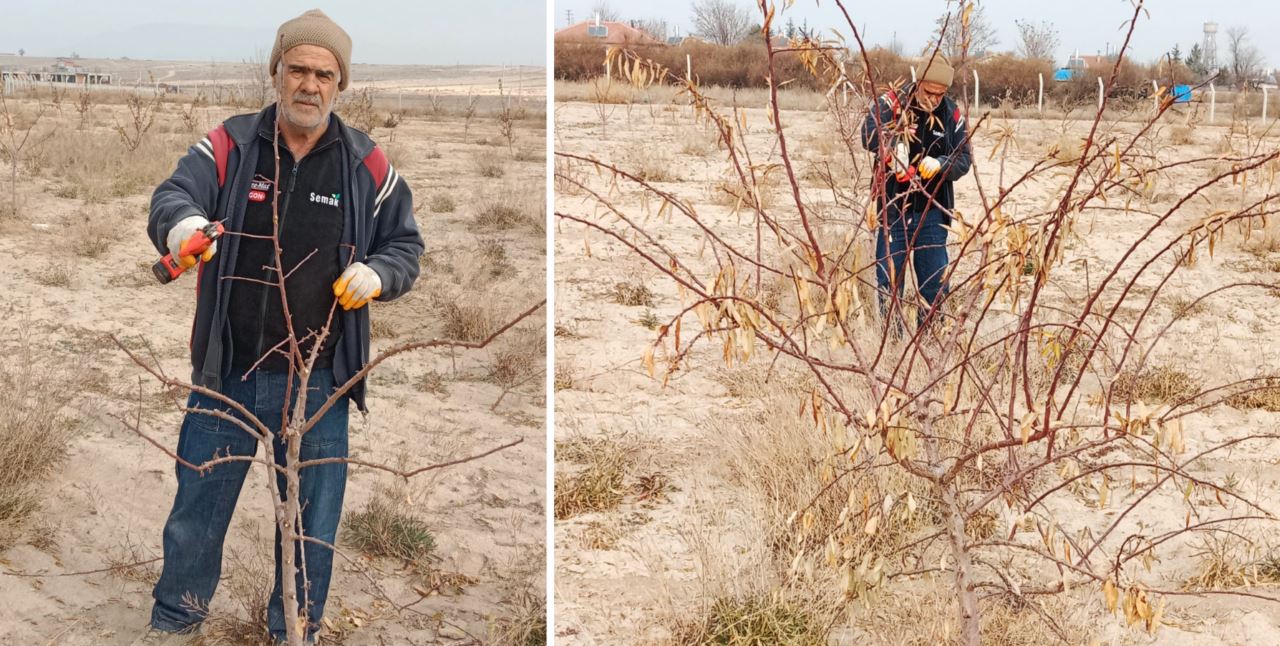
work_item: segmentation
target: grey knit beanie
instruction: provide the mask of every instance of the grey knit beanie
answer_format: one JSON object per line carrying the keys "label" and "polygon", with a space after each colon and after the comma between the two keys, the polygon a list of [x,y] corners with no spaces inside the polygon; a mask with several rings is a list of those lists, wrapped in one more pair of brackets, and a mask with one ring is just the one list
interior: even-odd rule
{"label": "grey knit beanie", "polygon": [[349,72],[352,42],[348,34],[319,9],[312,9],[282,24],[278,29],[269,62],[269,73],[274,76],[283,53],[298,45],[315,45],[329,50],[339,62],[340,70],[339,91],[345,90],[351,77]]}
{"label": "grey knit beanie", "polygon": [[952,85],[954,76],[954,69],[946,56],[939,52],[935,52],[931,58],[925,57],[927,67],[924,71],[919,80],[926,81],[935,82],[949,88]]}

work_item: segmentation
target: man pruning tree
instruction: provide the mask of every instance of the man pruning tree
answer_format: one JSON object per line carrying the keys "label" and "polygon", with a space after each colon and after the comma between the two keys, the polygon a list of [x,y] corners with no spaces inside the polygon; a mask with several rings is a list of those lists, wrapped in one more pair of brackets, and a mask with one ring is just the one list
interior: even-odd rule
{"label": "man pruning tree", "polygon": [[873,175],[872,189],[880,219],[877,226],[877,283],[881,312],[897,311],[903,289],[906,257],[910,254],[920,297],[930,306],[919,310],[918,323],[925,322],[947,289],[943,280],[948,262],[945,225],[949,224],[954,203],[953,183],[970,170],[971,156],[964,115],[947,93],[955,72],[943,54],[933,53],[918,81],[898,90],[891,89],[881,96],[866,118],[862,130],[862,144],[882,161]]}
{"label": "man pruning tree", "polygon": [[[176,260],[174,272],[198,265],[196,314],[190,343],[193,382],[239,403],[274,432],[274,462],[284,464],[283,412],[300,386],[288,338],[297,338],[302,358],[317,355],[308,384],[307,416],[311,417],[336,388],[351,379],[369,360],[369,300],[391,300],[409,291],[417,277],[424,244],[414,220],[410,190],[371,139],[331,113],[339,94],[350,82],[351,40],[344,30],[316,9],[280,25],[269,63],[278,101],[256,114],[231,117],[191,148],[153,195],[147,232],[158,250]],[[149,628],[134,645],[178,644],[199,627],[219,581],[224,538],[250,463],[233,460],[202,472],[177,464],[178,489],[163,534],[164,569],[153,593],[155,601]],[[254,456],[258,441],[230,420],[207,413],[216,410],[245,422],[245,417],[214,397],[192,392],[178,439],[177,456],[195,466],[221,456]],[[334,462],[301,470],[300,497],[302,533],[331,545],[336,538],[345,488],[346,464]],[[295,561],[306,573],[293,583],[306,620],[306,639],[313,640],[325,607],[334,555],[328,547],[309,542],[295,551]],[[365,387],[360,383],[301,438],[301,460],[348,457],[348,398],[365,412]],[[283,642],[286,632],[282,599],[281,554],[277,529],[275,582],[268,609],[269,626],[276,639]],[[282,300],[274,237],[278,240],[285,295]],[[217,238],[205,249],[198,249],[206,238]]]}

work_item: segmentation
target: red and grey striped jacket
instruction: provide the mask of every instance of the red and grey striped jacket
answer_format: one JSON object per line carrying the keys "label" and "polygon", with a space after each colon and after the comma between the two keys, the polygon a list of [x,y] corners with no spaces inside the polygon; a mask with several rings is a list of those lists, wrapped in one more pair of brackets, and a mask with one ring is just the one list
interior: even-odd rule
{"label": "red and grey striped jacket", "polygon": [[[390,301],[409,291],[419,274],[418,259],[425,247],[414,218],[410,188],[391,165],[382,150],[364,133],[343,123],[335,113],[329,127],[337,129],[343,149],[343,223],[342,244],[354,249],[353,261],[363,262],[377,273],[382,283],[379,301]],[[201,215],[212,221],[222,221],[228,232],[241,230],[258,159],[258,130],[265,124],[269,129],[275,117],[274,104],[258,113],[230,117],[194,146],[178,162],[175,172],[153,192],[147,233],[160,254],[167,253],[166,240],[170,228],[188,216]],[[223,236],[213,260],[201,265],[197,281],[197,304],[191,342],[192,379],[195,384],[218,390],[230,366],[230,342],[227,315],[231,290],[225,279],[236,266],[239,236]],[[335,383],[344,384],[369,361],[369,307],[335,313],[342,318],[342,334],[335,349],[333,363]],[[349,392],[360,410],[365,412],[365,386],[362,381]]]}

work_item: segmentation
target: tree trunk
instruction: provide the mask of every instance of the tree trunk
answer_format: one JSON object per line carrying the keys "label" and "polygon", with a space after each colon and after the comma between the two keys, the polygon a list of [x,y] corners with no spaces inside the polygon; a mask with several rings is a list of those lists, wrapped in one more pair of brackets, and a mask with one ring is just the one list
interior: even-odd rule
{"label": "tree trunk", "polygon": [[973,565],[967,550],[967,538],[965,534],[965,521],[962,508],[951,485],[945,485],[939,489],[947,516],[949,541],[956,564],[955,581],[961,616],[961,643],[967,646],[981,646],[980,614],[977,597],[972,587],[972,571]]}

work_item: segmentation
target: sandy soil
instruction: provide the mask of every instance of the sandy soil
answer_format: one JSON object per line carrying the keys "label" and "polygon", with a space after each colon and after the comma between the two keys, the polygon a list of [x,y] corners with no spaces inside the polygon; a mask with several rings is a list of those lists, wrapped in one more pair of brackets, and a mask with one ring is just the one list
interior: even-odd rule
{"label": "sandy soil", "polygon": [[[733,486],[723,431],[761,404],[732,395],[715,342],[696,353],[666,387],[646,374],[640,356],[656,334],[639,321],[654,318],[664,324],[681,308],[676,288],[621,243],[562,220],[556,228],[556,370],[574,378],[555,394],[557,449],[579,438],[624,438],[638,463],[627,480],[655,470],[668,475],[673,487],[663,502],[637,501],[632,495],[615,511],[589,513],[556,522],[556,636],[560,644],[648,643],[668,637],[674,619],[692,616],[721,588],[716,576],[734,572],[755,574],[750,558],[761,550],[759,527],[742,492]],[[605,106],[603,127],[600,107],[587,102],[556,103],[556,151],[594,156],[629,170],[657,168],[666,175],[656,185],[694,203],[702,220],[727,239],[749,248],[754,234],[749,216],[731,217],[729,207],[711,200],[712,186],[728,172],[722,157],[686,107]],[[1268,340],[1280,326],[1276,296],[1259,289],[1240,289],[1206,301],[1206,307],[1174,323],[1158,354],[1209,385],[1276,371],[1280,353]],[[1072,594],[1070,618],[1099,644],[1280,644],[1280,613],[1274,603],[1227,597],[1170,598],[1170,622],[1153,637],[1122,628],[1122,621],[1105,615],[1097,589]],[[1177,275],[1165,298],[1191,298],[1233,281],[1252,280],[1273,284],[1280,279],[1280,251],[1245,251],[1237,235],[1218,245],[1216,255]],[[1085,280],[1085,265],[1095,281],[1150,224],[1149,217],[1102,212],[1069,250],[1059,278],[1065,291]],[[1231,474],[1274,514],[1280,508],[1274,495],[1280,448],[1254,443],[1200,464],[1195,471],[1219,481]],[[1271,432],[1280,427],[1280,413],[1223,406],[1187,419],[1189,452],[1247,432]],[[841,156],[823,112],[789,111],[784,114],[791,149],[801,167]],[[1012,149],[1006,173],[1013,178],[1058,139],[1061,122],[1002,118],[992,126],[1014,128],[1018,146]],[[670,220],[647,219],[647,229],[694,266],[706,269],[711,261],[698,256],[700,237],[688,221],[678,216]],[[1227,128],[1200,126],[1191,133],[1191,143],[1171,144],[1173,118],[1155,138],[1160,158],[1212,157]],[[764,110],[744,110],[755,164],[778,161]],[[1190,547],[1171,552],[1153,572],[1149,584],[1176,587],[1195,567]],[[1234,204],[1239,192],[1228,184],[1211,190],[1176,217],[1174,229],[1183,230],[1219,204]],[[586,194],[557,190],[556,211],[594,218],[606,227],[622,227]],[[574,172],[630,215],[642,214],[639,192],[625,185],[610,191],[607,178],[585,170]],[[1202,182],[1210,165],[1181,170],[1160,186],[1154,209],[1170,208],[1174,194]],[[987,161],[994,139],[981,133],[975,140],[976,171],[988,192],[999,183],[1000,164]],[[652,307],[619,305],[610,295],[619,282],[642,282],[655,293]],[[1151,524],[1180,524],[1185,509],[1174,491],[1143,512]],[[1026,186],[1011,208],[1043,207],[1050,185]],[[957,209],[974,209],[975,187],[972,173],[957,185]],[[1095,514],[1080,512],[1071,521],[1094,526],[1115,517],[1117,502]],[[804,189],[810,200],[830,202],[819,186],[806,180]],[[836,643],[860,643],[869,635],[837,631]],[[1157,326],[1170,319],[1170,304],[1157,303]],[[874,643],[898,643],[903,637],[882,632]],[[915,617],[921,626],[939,626],[938,616]],[[580,467],[557,456],[557,473]],[[756,371],[767,369],[768,359],[753,359]],[[1273,585],[1251,590],[1277,597]],[[612,537],[601,544],[601,527]],[[1136,531],[1132,521],[1119,531]],[[1084,123],[1069,126],[1080,134]]]}
{"label": "sandy soil", "polygon": [[[19,346],[27,346],[40,369],[71,375],[80,392],[62,392],[74,437],[27,538],[0,552],[0,641],[12,644],[128,644],[148,622],[156,563],[119,573],[71,574],[159,556],[161,529],[175,491],[172,462],[115,418],[141,409],[143,429],[167,447],[177,442],[179,393],[163,393],[104,336],[114,333],[133,349],[151,348],[166,373],[189,374],[186,345],[194,306],[190,276],[161,287],[147,273],[155,252],[144,233],[150,192],[184,150],[230,110],[209,109],[204,127],[186,133],[169,107],[153,133],[154,145],[137,153],[160,157],[159,177],[149,177],[126,194],[91,201],[65,196],[68,180],[47,169],[19,174],[20,214],[0,221],[0,291],[23,296],[7,305],[0,329],[5,369],[15,370]],[[472,643],[486,639],[500,622],[521,613],[522,595],[542,596],[544,576],[545,423],[542,377],[518,383],[508,392],[491,377],[500,352],[524,352],[530,373],[543,371],[543,315],[538,315],[493,346],[479,351],[421,351],[391,359],[371,376],[367,418],[352,410],[351,454],[371,462],[422,466],[487,450],[520,437],[524,442],[490,457],[414,479],[396,494],[401,508],[426,518],[435,536],[439,559],[432,573],[416,573],[398,562],[354,555],[400,604],[421,598],[414,588],[442,588],[398,617],[378,598],[359,567],[338,561],[327,616],[333,623],[326,644]],[[492,120],[477,120],[464,137],[462,119],[407,119],[397,129],[373,132],[415,194],[416,216],[427,243],[422,275],[412,292],[394,303],[373,303],[374,354],[401,342],[443,337],[445,306],[483,289],[494,317],[508,317],[544,298],[544,228],[525,224],[499,229],[474,222],[490,195],[506,194],[523,217],[542,222],[545,132],[541,115],[515,123],[515,157]],[[272,527],[266,478],[252,471],[228,536],[224,582],[212,605],[213,614],[244,617],[230,590],[270,561]],[[364,509],[376,492],[398,484],[383,473],[353,467],[347,490],[347,514]],[[74,134],[83,146],[120,146],[110,124],[125,117],[121,106],[98,106],[87,132]],[[481,245],[502,250],[502,266],[467,263]],[[110,243],[94,257],[81,256],[72,248],[105,236]],[[506,172],[501,179],[481,177],[476,159],[484,156]],[[45,123],[73,131],[75,113],[60,118],[50,110]],[[445,195],[458,204],[448,212],[434,212],[427,204]]]}

